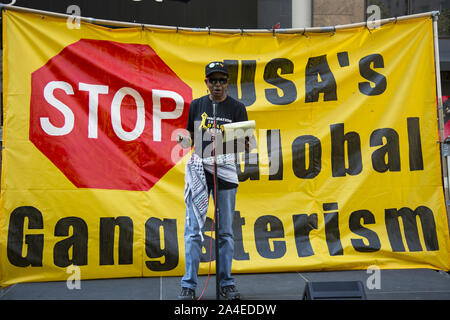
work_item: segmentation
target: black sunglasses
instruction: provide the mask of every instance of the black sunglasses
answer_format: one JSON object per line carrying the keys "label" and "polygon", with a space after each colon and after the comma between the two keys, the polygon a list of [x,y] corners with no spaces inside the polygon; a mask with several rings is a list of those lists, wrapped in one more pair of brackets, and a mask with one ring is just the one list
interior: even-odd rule
{"label": "black sunglasses", "polygon": [[209,78],[208,80],[210,83],[214,85],[219,82],[221,85],[222,83],[222,85],[227,83],[228,81],[228,79],[226,78]]}

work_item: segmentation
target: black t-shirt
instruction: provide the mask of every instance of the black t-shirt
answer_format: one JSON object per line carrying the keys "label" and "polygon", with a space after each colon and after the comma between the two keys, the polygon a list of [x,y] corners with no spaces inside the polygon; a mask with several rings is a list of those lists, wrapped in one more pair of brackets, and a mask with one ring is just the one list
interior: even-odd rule
{"label": "black t-shirt", "polygon": [[[214,127],[213,108],[212,102],[207,94],[203,97],[193,100],[190,105],[188,120],[186,129],[193,133],[194,147],[195,152],[202,158],[213,156],[212,151],[212,140],[213,142],[212,128]],[[222,133],[224,124],[243,121],[247,121],[248,117],[245,105],[229,96],[225,100],[217,104],[216,111],[216,126]],[[238,185],[218,179],[218,189],[228,189],[237,187]],[[213,184],[213,177],[209,172],[205,171],[207,182],[209,189]],[[229,150],[229,145],[218,147],[216,154],[220,154],[220,149],[224,152],[233,152],[236,150]],[[216,135],[216,146],[219,146],[222,142],[221,135]]]}

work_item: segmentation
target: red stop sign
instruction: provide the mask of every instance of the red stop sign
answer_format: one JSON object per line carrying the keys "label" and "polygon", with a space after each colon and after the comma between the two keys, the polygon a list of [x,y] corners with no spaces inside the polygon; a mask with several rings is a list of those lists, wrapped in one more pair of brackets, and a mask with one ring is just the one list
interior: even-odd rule
{"label": "red stop sign", "polygon": [[148,190],[175,164],[171,157],[171,151],[177,144],[171,136],[175,129],[184,128],[187,120],[189,103],[192,99],[192,89],[177,76],[148,45],[119,43],[110,41],[83,39],[67,47],[32,74],[31,81],[30,125],[30,140],[44,155],[53,162],[75,186],[82,188],[116,189],[127,190]]}

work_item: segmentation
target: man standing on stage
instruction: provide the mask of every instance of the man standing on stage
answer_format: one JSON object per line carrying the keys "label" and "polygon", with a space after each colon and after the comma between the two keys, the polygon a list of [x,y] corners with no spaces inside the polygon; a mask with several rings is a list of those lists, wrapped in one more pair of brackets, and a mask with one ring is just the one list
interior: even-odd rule
{"label": "man standing on stage", "polygon": [[[210,93],[192,101],[190,105],[188,120],[186,128],[189,134],[178,136],[178,142],[185,148],[190,148],[193,140],[194,152],[186,166],[185,179],[185,193],[186,215],[184,239],[185,243],[185,274],[181,281],[182,289],[178,299],[188,300],[195,299],[195,292],[203,238],[202,231],[206,217],[210,193],[214,197],[214,174],[212,141],[215,140],[215,144],[217,167],[217,203],[219,222],[218,242],[219,246],[219,279],[221,295],[229,299],[239,299],[240,295],[235,286],[234,278],[231,277],[231,271],[234,248],[234,243],[232,225],[235,209],[235,204],[238,181],[235,162],[235,144],[232,150],[224,150],[221,129],[224,124],[248,120],[246,109],[244,105],[227,95],[228,71],[223,62],[210,62],[205,69],[205,83]],[[248,151],[248,139],[245,147]]]}

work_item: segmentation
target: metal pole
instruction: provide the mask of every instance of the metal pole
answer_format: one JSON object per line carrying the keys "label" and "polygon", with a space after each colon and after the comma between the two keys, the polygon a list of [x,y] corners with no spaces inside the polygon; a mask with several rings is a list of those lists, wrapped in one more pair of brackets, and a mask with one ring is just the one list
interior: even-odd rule
{"label": "metal pole", "polygon": [[218,189],[217,165],[216,146],[216,120],[217,102],[213,101],[212,103],[213,109],[213,166],[214,176],[213,174],[214,182],[214,219],[215,227],[214,225],[215,233],[215,252],[216,260],[215,258],[216,276],[216,300],[220,300],[220,267],[219,258],[220,260],[219,251],[219,217],[217,197]]}
{"label": "metal pole", "polygon": [[[201,33],[219,33],[238,34],[263,33],[286,34],[322,33],[326,33],[358,27],[366,26],[367,22],[362,22],[350,24],[325,27],[293,28],[283,29],[233,29],[199,28],[180,27],[159,25],[126,22],[110,20],[98,19],[87,17],[80,17],[81,21],[94,24],[114,26],[125,27],[139,27],[153,29],[170,30],[176,32],[183,31]],[[58,17],[65,19],[72,17],[71,15],[34,9],[22,7],[14,6],[10,4],[0,4],[0,9],[31,13],[46,16]],[[395,22],[423,17],[433,16],[437,11],[429,12],[383,19],[372,22],[381,25],[388,23]]]}
{"label": "metal pole", "polygon": [[450,228],[450,220],[448,207],[449,201],[449,196],[448,165],[447,158],[444,154],[443,150],[443,146],[445,138],[444,133],[444,117],[442,97],[441,83],[440,66],[439,51],[438,34],[438,25],[437,25],[439,13],[437,10],[432,13],[433,25],[433,34],[435,65],[437,98],[438,106],[438,117],[439,135],[439,139],[441,155],[441,159],[443,179],[444,189],[444,195],[449,226]]}

